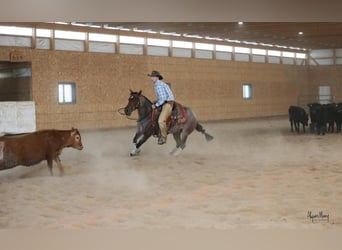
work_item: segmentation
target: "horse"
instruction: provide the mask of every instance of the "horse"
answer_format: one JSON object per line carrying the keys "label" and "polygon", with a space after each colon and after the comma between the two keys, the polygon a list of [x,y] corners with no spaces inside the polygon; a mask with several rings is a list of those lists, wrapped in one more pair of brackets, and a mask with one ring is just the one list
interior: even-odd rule
{"label": "horse", "polygon": [[[140,147],[152,136],[158,136],[159,131],[157,114],[153,113],[152,104],[153,104],[147,97],[143,95],[141,90],[137,92],[130,90],[130,93],[127,106],[123,109],[126,116],[130,116],[133,111],[137,110],[138,114],[137,125],[137,130],[135,135],[133,141],[134,146],[132,151],[130,152],[130,156],[137,156],[140,152]],[[168,134],[173,134],[174,139],[176,142],[176,147],[169,154],[175,155],[178,151],[178,153],[185,148],[187,139],[189,135],[195,130],[202,133],[205,137],[206,141],[210,141],[214,137],[205,132],[205,131],[201,124],[198,122],[194,113],[191,109],[187,107],[183,107],[185,118],[182,122],[171,122],[168,130]]]}

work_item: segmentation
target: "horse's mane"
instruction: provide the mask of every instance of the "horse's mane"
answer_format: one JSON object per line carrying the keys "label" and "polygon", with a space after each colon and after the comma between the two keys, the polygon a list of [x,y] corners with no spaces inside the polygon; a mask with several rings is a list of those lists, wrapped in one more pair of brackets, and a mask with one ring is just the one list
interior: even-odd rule
{"label": "horse's mane", "polygon": [[147,101],[152,105],[152,102],[144,95],[143,95],[141,91],[137,92],[135,91],[131,91],[131,94],[133,94],[144,97],[146,100]]}

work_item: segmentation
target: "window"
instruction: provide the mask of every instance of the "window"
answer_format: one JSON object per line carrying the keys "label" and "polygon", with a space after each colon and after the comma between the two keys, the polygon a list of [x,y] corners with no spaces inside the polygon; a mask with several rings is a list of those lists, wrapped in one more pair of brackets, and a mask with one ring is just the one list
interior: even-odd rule
{"label": "window", "polygon": [[6,26],[0,26],[0,34],[12,35],[27,36],[32,36],[33,29],[31,28],[24,27]]}
{"label": "window", "polygon": [[106,42],[116,42],[117,40],[117,39],[116,35],[105,34],[93,33],[89,33],[89,41],[93,41]]}
{"label": "window", "polygon": [[235,47],[235,52],[238,53],[242,53],[249,54],[250,53],[250,49],[245,47]]}
{"label": "window", "polygon": [[67,31],[61,30],[55,30],[55,38],[65,39],[80,40],[85,40],[86,38],[86,33],[84,32]]}
{"label": "window", "polygon": [[120,43],[133,44],[143,45],[145,42],[143,37],[139,37],[127,36],[120,36]]}
{"label": "window", "polygon": [[243,98],[246,99],[251,99],[252,97],[252,84],[243,84]]}
{"label": "window", "polygon": [[184,48],[191,49],[193,45],[192,46],[192,42],[180,41],[172,41],[172,46],[178,48]]}
{"label": "window", "polygon": [[252,48],[252,54],[259,55],[266,55],[266,50],[262,49],[258,49]]}
{"label": "window", "polygon": [[282,53],[283,57],[295,58],[293,57],[295,57],[295,53],[293,52],[289,52],[283,51]]}
{"label": "window", "polygon": [[76,90],[75,83],[58,83],[58,103],[61,104],[75,104],[76,102]]}
{"label": "window", "polygon": [[159,39],[149,38],[147,40],[147,44],[152,46],[156,46],[169,47],[170,45],[170,40],[163,39]]}
{"label": "window", "polygon": [[212,50],[214,49],[214,45],[213,44],[203,43],[195,43],[195,49],[206,50]]}
{"label": "window", "polygon": [[220,45],[216,45],[216,51],[228,52],[232,52],[233,51],[233,47],[232,46]]}
{"label": "window", "polygon": [[273,50],[268,50],[268,55],[271,56],[281,56],[281,51]]}
{"label": "window", "polygon": [[305,59],[306,58],[306,54],[304,53],[296,53],[296,58],[301,59]]}
{"label": "window", "polygon": [[39,37],[44,37],[49,38],[53,35],[51,35],[51,30],[49,29],[36,29],[36,36]]}

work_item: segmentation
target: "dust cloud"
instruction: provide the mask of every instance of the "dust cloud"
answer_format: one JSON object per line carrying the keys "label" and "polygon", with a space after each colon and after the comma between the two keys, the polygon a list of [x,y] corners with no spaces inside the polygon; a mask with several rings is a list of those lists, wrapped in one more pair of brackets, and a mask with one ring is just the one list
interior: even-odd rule
{"label": "dust cloud", "polygon": [[[54,167],[54,176],[50,176],[45,161],[33,167],[18,167],[0,172],[0,228],[99,228],[122,229],[148,228],[155,229],[179,228],[202,229],[267,228],[342,228],[342,195],[341,144],[342,134],[328,134],[324,136],[291,133],[287,117],[278,117],[202,123],[208,133],[214,136],[214,140],[206,142],[203,135],[195,131],[189,136],[186,148],[177,156],[169,155],[175,144],[171,134],[166,145],[158,146],[156,138],[150,138],[143,146],[139,156],[129,157],[135,128],[99,130],[95,131],[81,131],[84,148],[81,152],[67,147],[62,153],[61,159],[65,169],[65,175],[61,177],[57,167]],[[320,221],[313,223],[306,217],[309,210],[315,213],[321,211],[330,215],[330,222]]]}

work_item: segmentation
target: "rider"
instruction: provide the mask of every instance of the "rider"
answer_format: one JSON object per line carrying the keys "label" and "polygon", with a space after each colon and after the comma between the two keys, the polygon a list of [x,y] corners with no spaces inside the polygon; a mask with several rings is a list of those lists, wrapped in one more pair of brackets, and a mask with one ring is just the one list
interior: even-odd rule
{"label": "rider", "polygon": [[162,106],[162,110],[159,116],[158,121],[159,126],[161,134],[158,140],[158,144],[161,145],[165,143],[166,143],[167,135],[167,128],[166,121],[170,115],[171,115],[174,102],[174,97],[169,85],[162,81],[161,81],[163,78],[158,71],[153,70],[148,76],[149,76],[154,84],[154,88],[157,99],[157,100],[152,106],[153,109],[157,108],[161,106]]}

